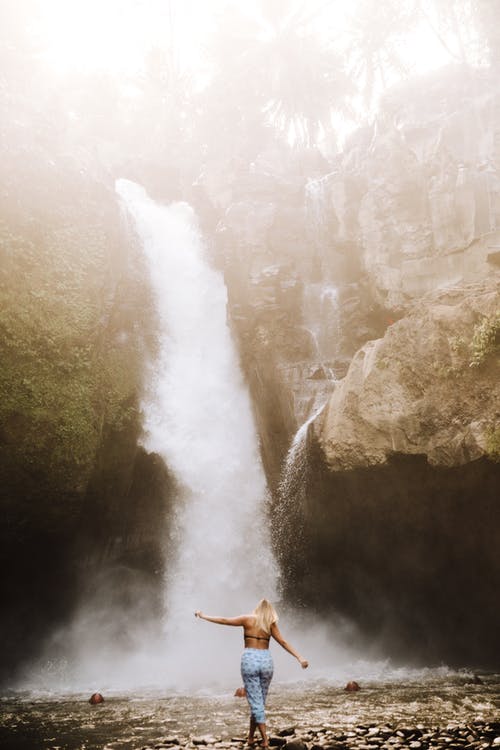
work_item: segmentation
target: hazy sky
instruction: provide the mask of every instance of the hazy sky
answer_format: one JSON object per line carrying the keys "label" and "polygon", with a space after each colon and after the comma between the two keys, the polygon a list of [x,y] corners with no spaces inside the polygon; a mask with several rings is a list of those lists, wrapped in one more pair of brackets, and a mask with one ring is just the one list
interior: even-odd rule
{"label": "hazy sky", "polygon": [[[175,53],[181,64],[195,69],[202,64],[204,39],[217,27],[217,19],[229,0],[43,0],[40,32],[47,59],[59,70],[76,69],[87,71],[104,68],[110,70],[132,72],[140,67],[146,53],[154,45],[164,45],[173,38]],[[402,43],[403,54],[412,67],[419,71],[435,68],[449,60],[436,38],[420,25]],[[325,3],[325,14],[322,21],[322,28],[336,37],[338,43],[342,45],[342,31],[350,14],[356,12],[356,3],[351,0],[333,0]],[[255,5],[244,0],[232,0],[243,12],[252,15]]]}

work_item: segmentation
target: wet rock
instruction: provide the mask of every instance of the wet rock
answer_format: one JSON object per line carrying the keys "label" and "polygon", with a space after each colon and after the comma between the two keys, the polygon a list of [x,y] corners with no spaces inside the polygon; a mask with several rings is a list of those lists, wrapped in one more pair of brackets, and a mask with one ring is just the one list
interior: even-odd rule
{"label": "wet rock", "polygon": [[94,705],[100,704],[104,702],[104,697],[99,693],[93,693],[89,700],[89,704]]}
{"label": "wet rock", "polygon": [[269,738],[269,742],[270,746],[273,746],[280,747],[285,744],[286,744],[286,739],[283,738],[285,737],[277,736],[272,736]]}
{"label": "wet rock", "polygon": [[361,690],[359,684],[355,681],[349,681],[346,685],[344,689],[349,692],[353,692]]}
{"label": "wet rock", "polygon": [[292,727],[285,728],[281,730],[277,733],[279,737],[283,737],[290,736],[294,734],[296,730],[296,727],[292,726]]}
{"label": "wet rock", "polygon": [[197,746],[202,745],[209,745],[213,744],[218,740],[212,736],[200,736],[198,737],[192,737],[190,738],[193,745]]}
{"label": "wet rock", "polygon": [[284,745],[285,750],[307,750],[307,745],[303,742],[300,740],[291,740]]}

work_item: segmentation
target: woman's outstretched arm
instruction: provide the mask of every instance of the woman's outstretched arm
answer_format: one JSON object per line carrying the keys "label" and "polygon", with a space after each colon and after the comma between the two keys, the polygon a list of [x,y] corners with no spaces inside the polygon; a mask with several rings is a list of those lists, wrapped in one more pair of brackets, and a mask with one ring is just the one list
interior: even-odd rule
{"label": "woman's outstretched arm", "polygon": [[211,622],[218,624],[234,626],[245,626],[248,615],[242,615],[237,617],[229,618],[214,616],[209,616],[202,613],[202,612],[198,610],[194,613],[196,617]]}
{"label": "woman's outstretched arm", "polygon": [[276,641],[287,651],[296,658],[304,669],[308,667],[308,661],[303,658],[282,636],[276,623],[273,623],[271,627],[271,634]]}

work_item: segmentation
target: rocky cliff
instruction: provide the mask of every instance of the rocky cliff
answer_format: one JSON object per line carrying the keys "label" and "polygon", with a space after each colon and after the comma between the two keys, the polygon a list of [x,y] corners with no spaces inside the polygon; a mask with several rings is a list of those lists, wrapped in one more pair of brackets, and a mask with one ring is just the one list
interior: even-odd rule
{"label": "rocky cliff", "polygon": [[289,474],[275,507],[275,542],[280,556],[287,595],[297,597],[321,610],[341,612],[356,621],[365,634],[402,660],[444,661],[490,666],[495,663],[498,615],[495,593],[500,583],[500,556],[496,539],[498,532],[498,489],[500,449],[500,359],[499,285],[493,281],[426,294],[402,320],[390,327],[383,338],[366,344],[354,357],[345,378],[339,382],[322,414],[310,425],[303,449],[301,474]]}
{"label": "rocky cliff", "polygon": [[[285,596],[348,615],[390,652],[426,659],[487,662],[493,658],[497,617],[494,593],[500,582],[500,564],[493,531],[499,521],[494,498],[498,479],[498,274],[500,238],[500,98],[491,73],[454,69],[423,77],[389,93],[373,126],[358,130],[331,164],[300,157],[271,145],[234,184],[235,194],[228,196],[217,239],[228,283],[230,319],[241,344],[243,366],[253,395],[264,460],[274,498],[273,537],[281,564]],[[295,431],[326,402],[324,410],[298,436],[286,463],[285,456]],[[477,617],[484,623],[481,642],[476,641]]]}
{"label": "rocky cliff", "polygon": [[166,470],[154,456],[148,456],[137,446],[140,429],[138,406],[143,364],[154,345],[154,318],[149,302],[148,280],[137,247],[120,214],[112,184],[88,151],[70,158],[60,124],[47,118],[28,98],[3,91],[0,100],[2,111],[2,212],[0,220],[0,345],[2,366],[0,376],[0,505],[3,519],[0,542],[0,564],[4,572],[1,592],[4,614],[0,636],[3,678],[21,657],[29,657],[48,630],[70,613],[85,581],[93,580],[101,562],[140,568],[151,580],[161,570],[160,531],[165,512]]}
{"label": "rocky cliff", "polygon": [[499,366],[500,334],[500,279],[472,285],[453,287],[426,295],[416,303],[405,317],[390,327],[383,338],[368,342],[355,354],[345,378],[336,384],[333,394],[315,425],[328,467],[335,472],[385,464],[395,453],[425,456],[429,464],[435,466],[460,466],[485,456],[498,459],[500,412]]}

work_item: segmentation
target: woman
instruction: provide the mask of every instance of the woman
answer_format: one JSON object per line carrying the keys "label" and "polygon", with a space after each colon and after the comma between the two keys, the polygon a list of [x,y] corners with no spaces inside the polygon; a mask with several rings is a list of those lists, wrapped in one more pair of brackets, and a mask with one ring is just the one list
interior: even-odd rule
{"label": "woman", "polygon": [[265,703],[269,686],[273,675],[273,663],[271,654],[269,650],[269,642],[271,636],[286,650],[296,658],[304,669],[309,665],[282,636],[277,626],[278,618],[276,611],[268,600],[262,599],[251,614],[230,618],[208,616],[199,611],[194,612],[196,617],[219,624],[243,627],[245,648],[241,660],[241,672],[251,713],[248,741],[248,745],[254,745],[254,734],[257,726],[262,736],[262,747],[269,747],[266,725],[265,712]]}

